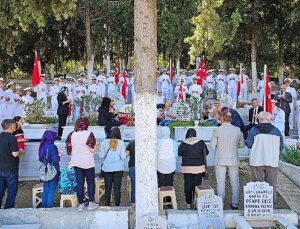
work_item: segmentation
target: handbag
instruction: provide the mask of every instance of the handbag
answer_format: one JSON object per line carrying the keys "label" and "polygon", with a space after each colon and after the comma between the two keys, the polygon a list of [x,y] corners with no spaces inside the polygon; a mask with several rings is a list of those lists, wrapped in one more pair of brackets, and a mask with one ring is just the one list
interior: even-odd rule
{"label": "handbag", "polygon": [[104,162],[108,154],[109,150],[110,149],[108,149],[103,160],[102,164],[101,165],[99,177],[101,178],[105,177],[103,175],[105,174],[103,174],[104,172],[102,169]]}
{"label": "handbag", "polygon": [[47,149],[46,156],[43,163],[42,164],[39,169],[39,176],[41,181],[46,182],[51,180],[57,175],[57,171],[55,167],[54,167],[52,162],[51,165],[48,161],[49,155],[48,146]]}
{"label": "handbag", "polygon": [[209,176],[208,172],[207,171],[207,164],[206,155],[207,155],[206,151],[206,147],[204,145],[204,151],[203,149],[204,153],[204,157],[205,167],[205,171],[203,175],[204,180],[208,180]]}

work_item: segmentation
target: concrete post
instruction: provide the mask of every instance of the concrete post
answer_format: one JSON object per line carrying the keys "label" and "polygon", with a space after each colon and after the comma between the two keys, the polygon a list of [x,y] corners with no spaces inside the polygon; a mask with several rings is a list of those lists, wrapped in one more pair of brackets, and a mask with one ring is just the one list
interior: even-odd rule
{"label": "concrete post", "polygon": [[142,217],[149,214],[158,215],[158,198],[157,175],[156,139],[156,108],[155,101],[156,95],[155,93],[157,57],[157,27],[156,0],[135,0],[134,5],[134,28],[135,38],[134,42],[135,48],[135,83],[136,87],[135,120],[136,158],[136,228],[140,228],[142,221]]}

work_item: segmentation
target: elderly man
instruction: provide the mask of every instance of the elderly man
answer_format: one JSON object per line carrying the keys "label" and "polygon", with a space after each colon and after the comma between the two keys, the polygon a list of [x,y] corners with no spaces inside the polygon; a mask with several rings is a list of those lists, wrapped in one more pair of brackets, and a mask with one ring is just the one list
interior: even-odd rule
{"label": "elderly man", "polygon": [[244,147],[244,139],[242,133],[239,128],[234,126],[231,124],[232,116],[230,112],[227,110],[221,114],[222,118],[221,119],[222,125],[214,130],[211,142],[211,146],[215,148],[215,171],[217,183],[217,192],[218,196],[222,197],[224,204],[225,190],[225,186],[226,170],[228,169],[231,185],[232,191],[231,206],[233,210],[238,209],[239,197],[239,159],[238,148]]}
{"label": "elderly man", "polygon": [[164,116],[160,122],[159,125],[162,126],[168,126],[171,122],[176,121],[176,113],[174,109],[172,108],[171,103],[170,101],[166,101],[164,107],[165,107],[164,112]]}
{"label": "elderly man", "polygon": [[291,112],[290,105],[288,104],[292,103],[292,95],[288,92],[286,92],[286,86],[287,85],[284,84],[280,85],[280,94],[277,94],[276,97],[277,103],[277,107],[281,108],[285,113],[285,131],[284,129],[285,136],[289,136],[289,128],[290,130],[289,123],[289,117]]}
{"label": "elderly man", "polygon": [[283,150],[284,146],[283,142],[283,138],[279,130],[271,124],[272,116],[269,112],[260,112],[258,116],[260,123],[251,129],[246,140],[246,144],[248,148],[250,148],[249,162],[251,173],[251,178],[253,182],[257,181],[262,182],[264,181],[270,184],[273,188],[273,193],[275,198],[276,190],[277,179],[279,156],[280,152]]}
{"label": "elderly man", "polygon": [[6,209],[10,208],[14,208],[15,204],[15,199],[17,194],[18,186],[18,181],[19,159],[19,150],[16,138],[13,134],[16,130],[16,124],[14,120],[10,119],[4,119],[1,124],[3,130],[0,134],[0,146],[1,150],[0,155],[0,209],[2,205],[2,201],[7,189],[7,193],[6,202],[4,208]]}

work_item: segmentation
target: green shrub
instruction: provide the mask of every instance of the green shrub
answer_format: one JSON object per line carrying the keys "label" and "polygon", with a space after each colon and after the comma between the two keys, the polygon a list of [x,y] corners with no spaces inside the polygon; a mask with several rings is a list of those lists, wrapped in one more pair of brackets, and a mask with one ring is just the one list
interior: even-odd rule
{"label": "green shrub", "polygon": [[297,166],[300,166],[300,150],[299,150],[294,146],[285,146],[284,150],[282,154],[280,154],[280,159],[284,161],[285,162],[290,163]]}

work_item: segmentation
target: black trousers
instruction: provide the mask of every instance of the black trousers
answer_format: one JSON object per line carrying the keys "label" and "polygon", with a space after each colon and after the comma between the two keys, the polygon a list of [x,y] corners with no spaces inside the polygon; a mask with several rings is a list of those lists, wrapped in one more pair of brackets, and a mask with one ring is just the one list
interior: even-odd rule
{"label": "black trousers", "polygon": [[287,137],[289,134],[289,128],[290,130],[289,123],[289,119],[290,113],[286,112],[285,113],[285,128],[284,132]]}
{"label": "black trousers", "polygon": [[158,177],[158,186],[160,187],[173,186],[173,184],[174,176],[175,172],[173,172],[169,174],[165,174],[158,172],[157,171]]}
{"label": "black trousers", "polygon": [[115,206],[120,206],[121,196],[121,183],[123,175],[123,171],[116,171],[114,172],[103,172],[104,179],[105,185],[105,206],[110,206],[111,192],[113,187],[114,190]]}
{"label": "black trousers", "polygon": [[63,133],[63,129],[62,127],[66,125],[67,115],[59,115],[58,117],[59,121],[58,119],[59,123],[58,130],[58,137],[61,137]]}
{"label": "black trousers", "polygon": [[202,181],[203,173],[196,174],[186,173],[184,175],[184,190],[187,204],[191,204],[192,203],[195,191],[195,187],[199,185],[201,185]]}

